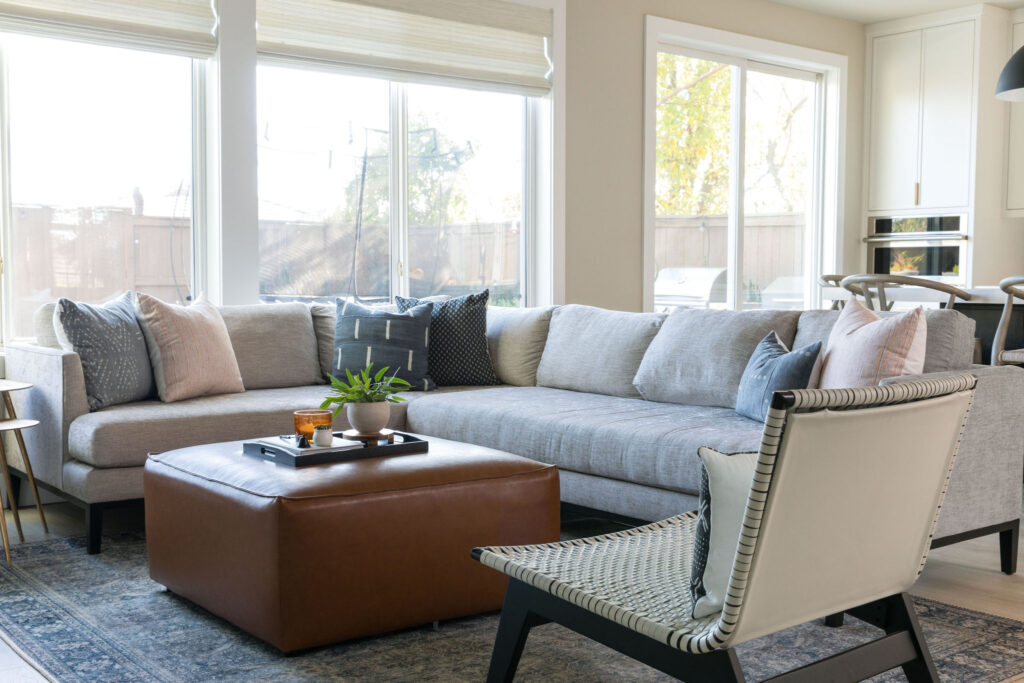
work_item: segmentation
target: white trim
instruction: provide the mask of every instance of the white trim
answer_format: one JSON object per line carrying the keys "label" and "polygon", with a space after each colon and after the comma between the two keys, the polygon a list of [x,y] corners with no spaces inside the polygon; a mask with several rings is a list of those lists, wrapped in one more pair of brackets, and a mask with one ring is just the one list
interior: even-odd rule
{"label": "white trim", "polygon": [[10,176],[10,145],[9,78],[8,63],[2,44],[0,44],[0,265],[0,300],[3,308],[0,320],[0,340],[5,345],[13,336],[13,295],[7,270],[12,252],[12,241],[13,223]]}
{"label": "white trim", "polygon": [[[644,115],[642,193],[643,256],[642,285],[644,310],[653,310],[655,269],[654,226],[656,123],[656,69],[658,52],[687,53],[706,52],[713,60],[762,71],[770,66],[822,74],[824,128],[822,137],[821,231],[817,252],[811,255],[818,268],[831,271],[833,265],[842,263],[843,196],[848,57],[843,55],[647,15],[645,21]],[[729,297],[734,300],[740,290],[735,267],[730,267]],[[730,227],[734,222],[731,213],[742,210],[741,206],[730,207]],[[805,307],[815,304],[820,293],[805,301]],[[732,172],[730,182],[737,184],[743,180]],[[817,269],[811,269],[804,277],[809,280]],[[741,223],[737,220],[737,247]]]}
{"label": "white trim", "polygon": [[731,93],[730,111],[731,115],[730,145],[732,152],[730,156],[728,213],[727,220],[727,253],[726,257],[727,277],[727,307],[732,310],[741,309],[744,301],[742,274],[742,263],[744,232],[744,195],[746,108],[746,70],[739,65],[730,67]]}
{"label": "white trim", "polygon": [[[535,133],[538,172],[534,180],[535,194],[534,212],[535,224],[527,239],[528,251],[526,269],[526,306],[562,305],[566,302],[565,239],[566,209],[565,200],[566,150],[566,0],[506,0],[510,2],[551,9],[552,13],[552,37],[549,47],[553,68],[550,91],[546,97],[533,100],[536,109],[546,102],[550,126],[536,126]],[[550,159],[542,164],[545,151]],[[535,111],[539,117],[543,112]]]}
{"label": "white trim", "polygon": [[389,164],[390,184],[389,201],[390,237],[390,269],[391,277],[389,285],[390,301],[396,295],[405,297],[409,296],[408,213],[408,116],[405,84],[390,82],[389,123]]}
{"label": "white trim", "polygon": [[206,244],[208,239],[208,194],[209,186],[207,160],[209,156],[207,142],[208,125],[207,99],[208,87],[206,75],[207,60],[194,59],[192,69],[192,138],[193,142],[192,159],[192,184],[193,188],[191,217],[192,221],[192,279],[189,285],[192,298],[208,290],[208,269]]}

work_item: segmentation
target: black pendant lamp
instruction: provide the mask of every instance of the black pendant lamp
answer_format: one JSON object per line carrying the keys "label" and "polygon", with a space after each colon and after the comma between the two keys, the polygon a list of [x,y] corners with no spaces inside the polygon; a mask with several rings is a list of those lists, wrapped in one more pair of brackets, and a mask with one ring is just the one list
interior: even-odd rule
{"label": "black pendant lamp", "polygon": [[1024,101],[1024,46],[1013,54],[1004,67],[997,82],[996,95],[998,99],[1009,101]]}

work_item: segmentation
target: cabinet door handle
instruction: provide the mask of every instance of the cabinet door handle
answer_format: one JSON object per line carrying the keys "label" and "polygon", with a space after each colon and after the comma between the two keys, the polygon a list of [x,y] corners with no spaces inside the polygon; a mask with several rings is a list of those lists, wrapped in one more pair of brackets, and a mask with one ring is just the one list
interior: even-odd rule
{"label": "cabinet door handle", "polygon": [[915,206],[919,205],[920,201],[920,182],[915,182],[914,187],[914,204]]}

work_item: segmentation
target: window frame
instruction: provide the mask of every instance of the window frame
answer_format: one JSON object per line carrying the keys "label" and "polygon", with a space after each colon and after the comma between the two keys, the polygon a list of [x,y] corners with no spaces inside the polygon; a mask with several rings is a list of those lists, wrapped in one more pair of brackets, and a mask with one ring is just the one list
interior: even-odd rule
{"label": "window frame", "polygon": [[657,54],[668,53],[726,63],[732,67],[732,143],[735,149],[730,162],[728,271],[727,306],[732,311],[738,309],[743,232],[743,139],[745,128],[745,82],[747,70],[804,77],[809,73],[820,79],[815,102],[816,144],[813,202],[809,219],[804,261],[804,308],[820,307],[822,293],[814,284],[822,272],[833,272],[842,261],[842,242],[839,230],[843,213],[843,150],[846,110],[847,57],[841,55],[648,15],[645,19],[644,94],[642,256],[643,309],[654,311],[654,281],[656,277],[655,228],[656,143],[657,137]]}
{"label": "window frame", "polygon": [[[393,71],[356,68],[347,65],[260,54],[257,60],[257,69],[262,66],[301,69],[375,79],[387,83],[389,90],[389,167],[390,278],[389,285],[390,298],[410,295],[409,261],[408,186],[409,178],[408,155],[408,102],[407,89],[411,82],[398,79]],[[543,305],[550,302],[551,294],[537,291],[545,287],[535,273],[540,270],[539,245],[544,243],[539,234],[547,228],[545,195],[551,195],[551,190],[545,191],[543,167],[551,164],[551,154],[546,144],[551,138],[550,116],[545,116],[542,97],[520,95],[523,100],[523,171],[520,211],[521,236],[519,254],[520,307]],[[443,78],[434,84],[441,87],[503,93],[501,88],[489,89]],[[423,78],[414,82],[423,86]]]}
{"label": "window frame", "polygon": [[[208,159],[206,133],[206,72],[208,60],[205,56],[183,54],[180,50],[158,48],[147,43],[139,44],[130,42],[120,45],[108,40],[90,40],[86,37],[67,36],[52,36],[44,34],[38,37],[52,40],[171,55],[191,60],[191,116],[190,121],[192,144],[192,180],[191,229],[192,235],[190,292],[193,297],[203,290],[206,274],[205,240],[206,236],[206,168]],[[10,342],[32,339],[13,335],[13,294],[10,282],[10,274],[5,266],[12,251],[13,209],[11,190],[9,91],[10,80],[5,37],[14,33],[5,31],[0,33],[0,307],[0,348]],[[0,358],[0,377],[3,373],[2,357]]]}

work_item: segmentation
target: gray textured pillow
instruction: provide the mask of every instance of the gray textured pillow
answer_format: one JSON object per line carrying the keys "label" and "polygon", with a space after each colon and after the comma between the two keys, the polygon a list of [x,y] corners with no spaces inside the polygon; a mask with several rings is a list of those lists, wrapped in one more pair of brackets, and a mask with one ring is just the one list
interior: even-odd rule
{"label": "gray textured pillow", "polygon": [[565,305],[553,310],[547,339],[537,372],[537,385],[593,393],[635,398],[640,395],[632,383],[644,354],[665,318],[662,314],[621,312],[580,305]]}
{"label": "gray textured pillow", "polygon": [[760,341],[773,329],[783,344],[791,348],[800,311],[733,311],[698,309],[676,309],[667,319],[644,356],[633,383],[646,400],[689,405],[734,407],[741,377],[752,354]]}
{"label": "gray textured pillow", "polygon": [[487,336],[491,359],[495,372],[502,383],[517,386],[535,386],[537,382],[537,369],[543,353],[554,307],[536,308],[515,308],[490,306],[487,312]]}
{"label": "gray textured pillow", "polygon": [[53,328],[61,347],[79,354],[83,371],[88,403],[91,411],[111,406],[150,398],[154,392],[154,378],[144,336],[137,320],[131,293],[127,292],[114,300],[102,305],[78,303],[65,298],[59,299],[53,313]]}
{"label": "gray textured pillow", "polygon": [[245,389],[279,388],[310,385],[326,382],[320,370],[317,341],[310,309],[305,303],[283,303],[223,306],[217,307],[226,326]]}

